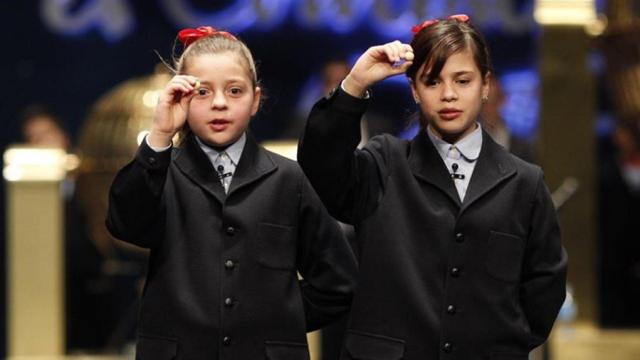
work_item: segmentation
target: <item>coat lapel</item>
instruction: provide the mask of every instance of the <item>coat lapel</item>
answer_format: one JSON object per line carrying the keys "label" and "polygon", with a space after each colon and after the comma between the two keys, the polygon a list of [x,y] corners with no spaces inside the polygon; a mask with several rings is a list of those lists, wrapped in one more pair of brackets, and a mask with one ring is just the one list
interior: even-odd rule
{"label": "coat lapel", "polygon": [[216,198],[221,203],[223,203],[226,195],[215,170],[207,156],[197,143],[194,136],[191,132],[185,139],[181,146],[181,150],[178,152],[174,161],[178,168],[189,178],[194,182]]}
{"label": "coat lapel", "polygon": [[277,166],[265,150],[261,149],[251,133],[247,132],[247,140],[245,146],[231,182],[228,195],[229,195],[269,174],[277,169]]}
{"label": "coat lapel", "polygon": [[409,166],[414,175],[418,178],[431,184],[442,191],[459,207],[460,205],[460,200],[450,174],[447,170],[445,164],[425,131],[420,131],[412,141],[410,147],[409,162]]}
{"label": "coat lapel", "polygon": [[197,143],[193,134],[189,134],[183,143],[181,150],[177,155],[175,159],[176,165],[182,172],[199,186],[212,195],[222,204],[226,198],[239,189],[257,180],[275,170],[277,166],[264,150],[261,149],[251,134],[247,133],[247,140],[240,159],[232,178],[228,194],[226,194],[209,159]]}
{"label": "coat lapel", "polygon": [[483,195],[502,182],[516,173],[516,168],[514,163],[508,152],[493,141],[489,135],[483,131],[483,138],[482,147],[467,190],[461,211],[466,209]]}

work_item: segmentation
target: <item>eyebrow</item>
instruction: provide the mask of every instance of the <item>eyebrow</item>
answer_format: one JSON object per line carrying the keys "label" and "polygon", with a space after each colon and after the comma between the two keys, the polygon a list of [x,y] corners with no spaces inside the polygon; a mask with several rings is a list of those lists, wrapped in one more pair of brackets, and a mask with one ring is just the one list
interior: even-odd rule
{"label": "eyebrow", "polygon": [[[247,80],[241,77],[233,77],[235,78],[230,78],[225,80],[225,84],[234,83],[245,83],[246,81]],[[201,84],[211,85],[213,83],[207,80],[203,80],[202,79]]]}
{"label": "eyebrow", "polygon": [[[471,70],[461,70],[463,71],[458,71],[453,73],[453,76],[456,77],[464,75],[472,74],[475,72]],[[429,76],[427,73],[423,73],[421,77],[421,80],[428,80]],[[441,75],[437,76],[440,77],[440,76]]]}

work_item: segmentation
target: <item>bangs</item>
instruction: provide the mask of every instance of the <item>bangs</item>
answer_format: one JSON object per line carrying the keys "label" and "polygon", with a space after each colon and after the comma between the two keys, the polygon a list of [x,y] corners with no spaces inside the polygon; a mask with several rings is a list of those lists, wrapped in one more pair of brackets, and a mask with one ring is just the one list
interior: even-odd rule
{"label": "bangs", "polygon": [[444,37],[431,48],[426,55],[425,58],[430,60],[425,62],[424,66],[421,70],[421,73],[417,74],[417,78],[425,77],[427,82],[432,82],[438,78],[448,58],[455,54],[463,51],[472,46],[465,38],[464,36],[459,37],[455,37]]}

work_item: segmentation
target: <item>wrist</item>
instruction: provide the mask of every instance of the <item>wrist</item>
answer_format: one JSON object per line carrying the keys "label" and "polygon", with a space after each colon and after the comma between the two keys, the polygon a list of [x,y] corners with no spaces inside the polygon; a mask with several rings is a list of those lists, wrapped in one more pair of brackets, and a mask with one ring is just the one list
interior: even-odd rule
{"label": "wrist", "polygon": [[343,90],[352,96],[360,98],[364,98],[367,91],[368,86],[364,85],[352,77],[349,73],[346,78],[343,80],[342,85]]}
{"label": "wrist", "polygon": [[172,143],[172,138],[176,134],[163,132],[152,129],[147,136],[147,141],[150,146],[160,148],[169,147]]}

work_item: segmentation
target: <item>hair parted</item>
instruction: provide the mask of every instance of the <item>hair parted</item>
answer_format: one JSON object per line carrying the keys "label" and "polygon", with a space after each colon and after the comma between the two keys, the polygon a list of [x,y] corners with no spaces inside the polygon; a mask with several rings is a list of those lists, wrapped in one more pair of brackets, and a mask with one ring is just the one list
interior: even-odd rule
{"label": "hair parted", "polygon": [[410,44],[413,49],[415,57],[412,65],[406,70],[406,76],[415,82],[423,74],[418,71],[430,71],[426,74],[428,80],[431,81],[438,77],[445,63],[450,56],[470,48],[476,64],[483,78],[492,71],[492,67],[488,47],[484,38],[476,28],[469,22],[450,17],[450,18],[433,21],[428,25],[421,28],[414,36]]}
{"label": "hair parted", "polygon": [[252,81],[254,87],[259,85],[258,77],[255,62],[249,49],[245,43],[232,36],[225,32],[214,32],[190,42],[179,56],[175,55],[177,53],[174,48],[174,55],[173,60],[174,64],[174,72],[177,74],[186,74],[188,67],[189,59],[197,56],[211,54],[218,54],[228,52],[236,54],[244,64],[247,69],[249,77]]}

